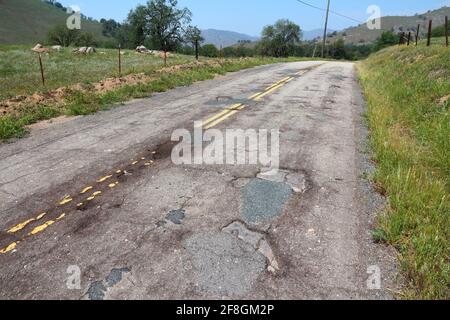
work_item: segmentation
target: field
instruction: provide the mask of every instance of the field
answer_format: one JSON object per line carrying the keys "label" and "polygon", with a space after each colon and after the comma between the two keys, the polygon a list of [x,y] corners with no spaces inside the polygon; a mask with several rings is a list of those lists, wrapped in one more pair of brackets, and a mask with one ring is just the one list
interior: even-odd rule
{"label": "field", "polygon": [[450,293],[450,158],[450,70],[449,49],[441,45],[426,47],[422,42],[419,47],[393,47],[372,55],[369,59],[358,66],[368,105],[368,121],[371,128],[371,139],[377,170],[372,178],[380,191],[387,196],[390,207],[379,219],[379,228],[373,235],[377,241],[389,243],[399,250],[401,258],[401,266],[408,284],[403,298],[436,299],[450,299]]}
{"label": "field", "polygon": [[[72,54],[72,48],[65,48],[60,52],[52,51],[47,55],[42,55],[43,64],[45,70],[46,86],[42,88],[38,55],[25,46],[0,46],[0,101],[19,95],[31,94],[37,91],[44,91],[77,83],[92,83],[110,77],[118,76],[118,50],[108,49],[99,49],[96,54],[88,55]],[[122,59],[123,74],[146,72],[151,72],[163,66],[163,59],[149,55],[137,54],[129,50],[125,50]],[[169,60],[170,65],[186,63],[194,61],[193,57],[177,55],[172,55]]]}
{"label": "field", "polygon": [[265,64],[287,61],[297,61],[302,59],[249,58],[241,59],[214,59],[202,58],[197,63],[193,57],[174,54],[170,55],[166,68],[162,58],[150,55],[142,55],[129,50],[122,51],[122,77],[118,76],[118,50],[99,49],[95,55],[74,55],[69,47],[60,52],[53,52],[42,57],[46,78],[46,87],[41,85],[38,56],[27,47],[21,46],[2,46],[0,52],[0,140],[23,137],[27,132],[27,126],[36,122],[62,116],[87,115],[110,107],[114,104],[136,98],[148,97],[155,92],[161,92],[175,87],[188,85],[194,82],[213,78],[217,75]]}
{"label": "field", "polygon": [[[38,0],[0,0],[0,44],[36,44],[36,42],[45,42],[48,30],[57,25],[64,25],[69,15],[62,10]],[[102,41],[108,39],[102,35],[102,26],[99,22],[82,19],[82,31],[91,33],[97,41]]]}

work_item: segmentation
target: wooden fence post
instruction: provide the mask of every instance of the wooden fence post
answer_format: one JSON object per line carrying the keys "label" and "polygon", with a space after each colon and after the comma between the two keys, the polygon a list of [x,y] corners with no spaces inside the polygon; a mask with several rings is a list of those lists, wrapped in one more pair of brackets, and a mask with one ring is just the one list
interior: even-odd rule
{"label": "wooden fence post", "polygon": [[445,31],[446,43],[446,47],[450,46],[449,45],[448,32],[448,16],[445,16]]}
{"label": "wooden fence post", "polygon": [[195,53],[196,59],[198,62],[199,58],[199,42],[196,38],[195,43]]}
{"label": "wooden fence post", "polygon": [[119,43],[118,54],[118,63],[119,77],[120,77],[122,73],[121,58],[121,46]]}
{"label": "wooden fence post", "polygon": [[416,35],[416,47],[418,44],[420,33],[420,24],[418,24]]}
{"label": "wooden fence post", "polygon": [[432,20],[429,21],[428,35],[427,46],[430,46],[431,44],[432,28]]}
{"label": "wooden fence post", "polygon": [[407,41],[407,46],[411,45],[410,44],[411,37],[411,33],[409,30]]}
{"label": "wooden fence post", "polygon": [[43,86],[45,86],[45,79],[43,65],[41,55],[41,53],[39,53],[39,61],[41,74],[41,78]]}

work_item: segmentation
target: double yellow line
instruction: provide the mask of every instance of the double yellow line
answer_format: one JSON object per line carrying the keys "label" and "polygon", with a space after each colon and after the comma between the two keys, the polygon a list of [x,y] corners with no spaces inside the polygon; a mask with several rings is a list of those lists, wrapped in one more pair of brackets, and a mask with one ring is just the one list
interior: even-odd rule
{"label": "double yellow line", "polygon": [[[202,127],[206,130],[215,126],[236,114],[248,106],[242,103],[234,104],[228,107],[221,112],[202,122]],[[0,248],[0,255],[12,251],[23,241],[30,236],[37,234],[43,231],[53,224],[65,218],[66,214],[64,213],[54,220],[50,220],[35,228],[23,239],[12,243],[4,248]],[[248,100],[259,101],[265,96],[275,91],[294,79],[294,77],[289,76],[275,83],[268,87],[263,91],[255,94],[249,97]],[[33,222],[42,220],[48,213],[43,213],[35,217],[23,222],[11,228],[7,232],[10,234],[14,234],[24,229]],[[69,196],[67,196],[58,203],[61,207],[73,201],[73,199]],[[97,183],[102,183],[113,177],[113,175],[108,175],[97,180]],[[79,193],[84,194],[93,189],[93,186],[88,186]],[[97,191],[89,198],[87,198],[87,201],[94,199],[96,196],[101,194],[101,192]],[[305,69],[295,74],[298,75],[302,75],[311,69]],[[109,188],[114,188],[119,182],[109,184]],[[154,162],[152,160],[144,165],[150,165]],[[135,161],[131,164],[134,165],[140,161]],[[117,174],[121,173],[121,170],[117,170]],[[77,206],[84,204],[82,203]]]}
{"label": "double yellow line", "polygon": [[[220,123],[231,117],[248,106],[244,104],[240,103],[239,104],[235,104],[228,107],[224,110],[208,119],[204,120],[202,123],[202,127],[206,130],[214,127]],[[265,96],[271,93],[280,88],[295,78],[293,77],[286,77],[270,86],[263,91],[255,94],[249,97],[248,96],[248,100],[259,101]]]}

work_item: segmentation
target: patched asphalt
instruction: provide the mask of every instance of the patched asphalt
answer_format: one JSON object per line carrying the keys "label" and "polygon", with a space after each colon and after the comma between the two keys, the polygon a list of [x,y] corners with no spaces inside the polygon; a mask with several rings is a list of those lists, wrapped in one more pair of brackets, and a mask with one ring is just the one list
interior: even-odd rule
{"label": "patched asphalt", "polygon": [[[359,153],[356,133],[361,126],[362,99],[351,62],[299,62],[265,66],[228,74],[214,79],[128,103],[94,115],[74,119],[32,132],[30,136],[13,144],[0,145],[0,225],[3,230],[53,207],[51,218],[66,214],[65,218],[50,226],[39,235],[27,238],[8,254],[0,256],[0,298],[13,299],[346,299],[371,298],[386,299],[391,297],[384,282],[382,290],[373,293],[366,288],[367,268],[374,265],[381,266],[383,280],[392,279],[393,272],[385,258],[384,249],[372,243],[370,237],[374,215],[367,215],[369,206],[359,193],[361,169],[356,165]],[[243,101],[283,78],[316,65],[321,66],[295,78],[281,88],[223,122],[215,128],[222,131],[228,128],[280,129],[280,164],[282,168],[277,176],[267,177],[260,166],[175,166],[170,159],[171,148],[170,135],[176,129],[192,127],[193,121],[210,117],[229,102]],[[67,207],[54,206],[68,195],[77,196],[86,186],[121,168],[126,170],[120,178],[103,184],[102,193],[87,205],[74,210],[78,197]],[[77,265],[81,271],[81,290],[67,289],[67,267]],[[9,241],[15,237],[3,232],[0,240]]]}
{"label": "patched asphalt", "polygon": [[242,214],[244,219],[247,223],[252,223],[256,224],[268,221],[276,217],[282,213],[286,203],[292,195],[292,190],[290,186],[283,182],[275,182],[259,179],[254,179],[242,189],[243,203],[243,210]]}

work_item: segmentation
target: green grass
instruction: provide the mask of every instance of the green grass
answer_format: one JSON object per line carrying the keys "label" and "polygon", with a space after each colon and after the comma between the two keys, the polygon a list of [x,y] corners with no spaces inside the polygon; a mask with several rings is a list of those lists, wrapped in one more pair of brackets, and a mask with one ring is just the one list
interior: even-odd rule
{"label": "green grass", "polygon": [[445,102],[442,98],[450,95],[450,50],[441,45],[427,47],[422,43],[417,47],[393,47],[372,55],[367,61],[360,63],[358,67],[368,106],[368,118],[371,130],[371,142],[374,152],[374,160],[377,164],[377,170],[373,177],[374,182],[388,196],[389,208],[379,217],[379,229],[374,232],[374,240],[387,242],[397,248],[401,257],[401,267],[407,281],[403,298],[412,299],[450,299],[450,291],[450,130],[449,99]]}
{"label": "green grass", "polygon": [[[65,24],[69,15],[65,12],[39,0],[2,0],[0,3],[0,44],[28,44],[33,45],[38,42],[42,43],[46,40],[46,36],[49,30],[56,25]],[[108,39],[102,35],[102,25],[98,22],[85,20],[83,19],[81,25],[82,31],[88,32],[93,34],[95,39],[102,41]]]}
{"label": "green grass", "polygon": [[50,119],[62,115],[74,116],[91,114],[109,108],[114,104],[137,98],[147,97],[156,92],[162,92],[180,86],[187,86],[195,82],[214,78],[218,74],[235,71],[260,65],[286,61],[298,61],[302,59],[282,59],[266,58],[232,59],[217,60],[201,58],[209,63],[197,65],[189,62],[194,62],[194,57],[179,55],[172,55],[169,59],[169,66],[184,65],[189,66],[169,73],[159,72],[163,66],[162,58],[137,54],[127,50],[122,58],[123,64],[123,74],[144,73],[150,76],[154,80],[134,85],[126,85],[101,94],[95,93],[89,90],[90,84],[94,83],[106,78],[117,76],[117,50],[99,50],[104,53],[85,56],[73,55],[68,48],[59,53],[53,53],[44,58],[46,73],[47,84],[45,88],[39,86],[40,79],[39,69],[29,72],[36,60],[36,55],[23,46],[0,46],[0,86],[7,89],[1,91],[0,100],[20,95],[30,95],[37,91],[42,93],[57,88],[73,85],[78,83],[83,85],[84,90],[71,90],[62,102],[45,105],[41,104],[28,104],[21,107],[14,115],[0,116],[0,139],[5,140],[16,137],[23,137],[27,131],[26,126],[42,120]]}
{"label": "green grass", "polygon": [[[118,51],[111,49],[99,49],[97,54],[90,55],[74,55],[71,48],[66,48],[59,52],[53,51],[48,55],[42,56],[46,80],[45,89],[41,83],[41,79],[38,55],[30,50],[30,46],[0,46],[0,101],[9,98],[19,95],[28,95],[38,91],[45,91],[78,83],[88,83],[97,82],[108,77],[118,76]],[[123,74],[138,73],[142,72],[151,73],[163,66],[163,59],[148,55],[140,55],[125,49],[122,59]],[[193,57],[180,55],[173,55],[169,60],[170,65],[180,64],[193,61]]]}

